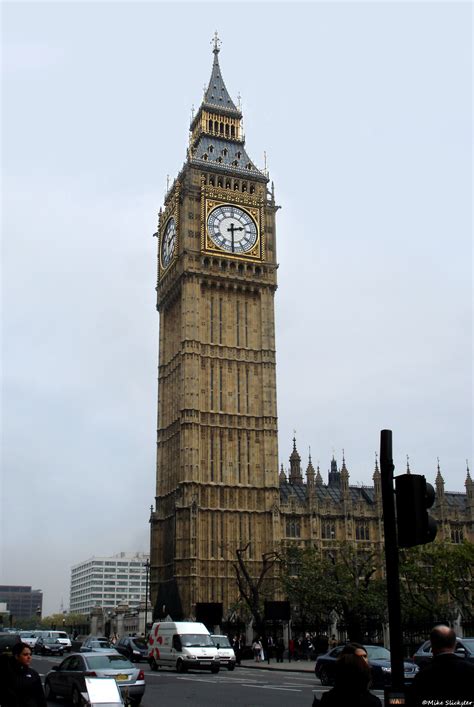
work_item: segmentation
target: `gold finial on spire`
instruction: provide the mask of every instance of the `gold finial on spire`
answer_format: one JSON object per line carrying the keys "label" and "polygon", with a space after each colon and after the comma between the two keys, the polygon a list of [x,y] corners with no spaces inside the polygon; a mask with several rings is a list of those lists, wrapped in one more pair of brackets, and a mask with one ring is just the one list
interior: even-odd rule
{"label": "gold finial on spire", "polygon": [[241,97],[242,99],[240,92],[239,92],[237,96],[238,103],[238,107],[240,111],[242,106],[241,101]]}
{"label": "gold finial on spire", "polygon": [[216,29],[213,39],[210,42],[214,44],[213,53],[217,54],[220,50],[220,46],[222,43],[218,36],[218,33]]}
{"label": "gold finial on spire", "polygon": [[169,189],[170,176],[171,175],[167,174],[167,191],[168,193]]}
{"label": "gold finial on spire", "polygon": [[409,457],[408,453],[406,456],[407,464],[407,472],[405,473],[410,474]]}
{"label": "gold finial on spire", "polygon": [[191,118],[193,121],[194,117],[195,109],[194,104],[192,104],[191,111]]}

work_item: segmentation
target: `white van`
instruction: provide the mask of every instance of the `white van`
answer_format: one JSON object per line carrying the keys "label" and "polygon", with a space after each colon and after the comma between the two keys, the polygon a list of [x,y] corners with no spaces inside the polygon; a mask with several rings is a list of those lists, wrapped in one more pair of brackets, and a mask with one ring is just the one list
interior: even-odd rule
{"label": "white van", "polygon": [[236,663],[236,656],[227,635],[218,635],[212,634],[211,638],[214,644],[217,648],[219,660],[221,667],[227,666],[230,671],[234,670]]}
{"label": "white van", "polygon": [[151,669],[156,670],[161,666],[176,668],[177,672],[184,672],[190,669],[208,669],[213,673],[219,672],[220,666],[217,649],[212,640],[209,632],[202,623],[194,622],[154,622],[149,638],[149,649],[148,658]]}

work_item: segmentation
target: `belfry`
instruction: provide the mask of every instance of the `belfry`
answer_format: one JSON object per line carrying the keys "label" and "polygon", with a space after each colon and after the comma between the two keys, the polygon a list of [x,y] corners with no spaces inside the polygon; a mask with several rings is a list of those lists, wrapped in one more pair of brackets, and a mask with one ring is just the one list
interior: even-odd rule
{"label": "belfry", "polygon": [[273,550],[279,500],[274,314],[276,279],[275,199],[266,173],[257,168],[246,152],[241,113],[226,89],[219,63],[219,41],[216,34],[213,44],[213,62],[210,81],[199,109],[192,120],[186,162],[167,192],[159,217],[157,305],[160,319],[156,491],[156,503],[151,515],[151,597],[156,617],[170,613],[173,618],[194,617],[200,605],[221,605],[224,620],[239,598],[233,565],[237,549],[249,544],[247,554],[249,568],[260,561],[263,553]]}

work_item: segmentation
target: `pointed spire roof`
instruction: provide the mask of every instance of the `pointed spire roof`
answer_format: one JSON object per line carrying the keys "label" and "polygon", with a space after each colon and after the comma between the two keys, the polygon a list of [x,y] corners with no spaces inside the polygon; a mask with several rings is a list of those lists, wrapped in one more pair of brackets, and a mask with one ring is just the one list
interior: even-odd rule
{"label": "pointed spire roof", "polygon": [[375,467],[373,477],[374,480],[380,477],[380,472],[378,462],[378,455],[376,451],[375,454]]}
{"label": "pointed spire roof", "polygon": [[438,456],[437,463],[437,468],[436,485],[443,484],[444,486],[444,480],[441,474],[439,458]]}
{"label": "pointed spire roof", "polygon": [[406,458],[407,462],[406,467],[406,473],[409,474],[411,473],[410,469],[409,460],[409,456],[407,453]]}
{"label": "pointed spire roof", "polygon": [[280,482],[286,482],[287,480],[283,465],[282,463],[281,466],[279,477]]}
{"label": "pointed spire roof", "polygon": [[296,445],[296,439],[294,435],[293,442],[293,450],[290,456],[290,462],[293,461],[301,461],[301,458],[297,450]]}
{"label": "pointed spire roof", "polygon": [[320,470],[319,464],[318,463],[317,468],[316,478],[315,480],[316,484],[321,485],[323,485],[323,479],[321,475]]}
{"label": "pointed spire roof", "polygon": [[213,40],[214,46],[213,50],[214,58],[211,75],[208,87],[204,95],[203,103],[210,107],[230,110],[236,113],[240,113],[231,98],[227,90],[224,82],[219,64],[218,56],[220,51],[220,46],[221,42],[216,31]]}
{"label": "pointed spire roof", "polygon": [[472,478],[471,480],[469,465],[468,460],[466,460],[466,484],[468,483],[472,483]]}
{"label": "pointed spire roof", "polygon": [[345,462],[344,450],[342,450],[342,460],[341,475],[348,477],[349,477],[349,473]]}
{"label": "pointed spire roof", "polygon": [[220,41],[216,32],[212,41],[214,59],[208,87],[204,89],[203,100],[197,112],[193,114],[190,126],[190,139],[187,156],[188,162],[216,171],[269,183],[268,173],[257,168],[246,152],[240,105],[236,106],[229,94],[225,85],[219,63]]}
{"label": "pointed spire roof", "polygon": [[314,481],[315,475],[315,471],[312,462],[311,455],[311,451],[309,451],[309,458],[308,465],[306,470],[306,474],[308,482],[313,483]]}

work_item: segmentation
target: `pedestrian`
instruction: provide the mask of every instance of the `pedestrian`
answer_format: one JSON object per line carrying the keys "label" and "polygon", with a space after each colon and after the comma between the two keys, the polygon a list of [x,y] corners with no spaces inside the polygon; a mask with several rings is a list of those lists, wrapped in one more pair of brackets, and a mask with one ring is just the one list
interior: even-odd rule
{"label": "pedestrian", "polygon": [[335,634],[332,634],[331,637],[328,642],[328,649],[330,650],[335,647],[336,647],[338,642],[337,641]]}
{"label": "pedestrian", "polygon": [[431,630],[430,637],[433,659],[417,673],[407,695],[407,705],[414,707],[425,704],[459,704],[463,703],[474,704],[474,664],[468,662],[466,658],[455,655],[456,635],[453,629],[445,625],[437,625]]}
{"label": "pedestrian", "polygon": [[40,676],[35,670],[30,667],[32,656],[31,648],[26,643],[20,642],[13,646],[12,653],[8,666],[3,676],[2,684],[0,686],[0,704],[4,707],[47,707],[47,703],[44,694]]}
{"label": "pedestrian", "polygon": [[289,661],[290,663],[293,659],[294,661],[295,651],[295,642],[293,638],[289,638],[288,648],[288,652]]}
{"label": "pedestrian", "polygon": [[265,646],[267,661],[270,665],[270,661],[273,656],[274,649],[275,643],[273,638],[270,634],[266,638],[266,646]]}
{"label": "pedestrian", "polygon": [[254,653],[254,659],[257,663],[261,661],[262,644],[258,636],[254,641],[252,645],[253,655]]}
{"label": "pedestrian", "polygon": [[282,637],[281,637],[277,640],[276,647],[276,657],[277,663],[283,663],[284,650],[285,650],[284,642]]}
{"label": "pedestrian", "polygon": [[240,636],[236,636],[233,640],[232,645],[236,658],[236,665],[240,666],[241,664],[241,660],[243,643]]}
{"label": "pedestrian", "polygon": [[321,699],[314,698],[313,705],[321,705],[321,707],[345,707],[349,705],[353,707],[382,707],[382,703],[377,696],[370,692],[368,688],[370,683],[371,673],[366,650],[359,644],[348,644],[342,651],[335,664],[335,684],[332,689],[324,693]]}

